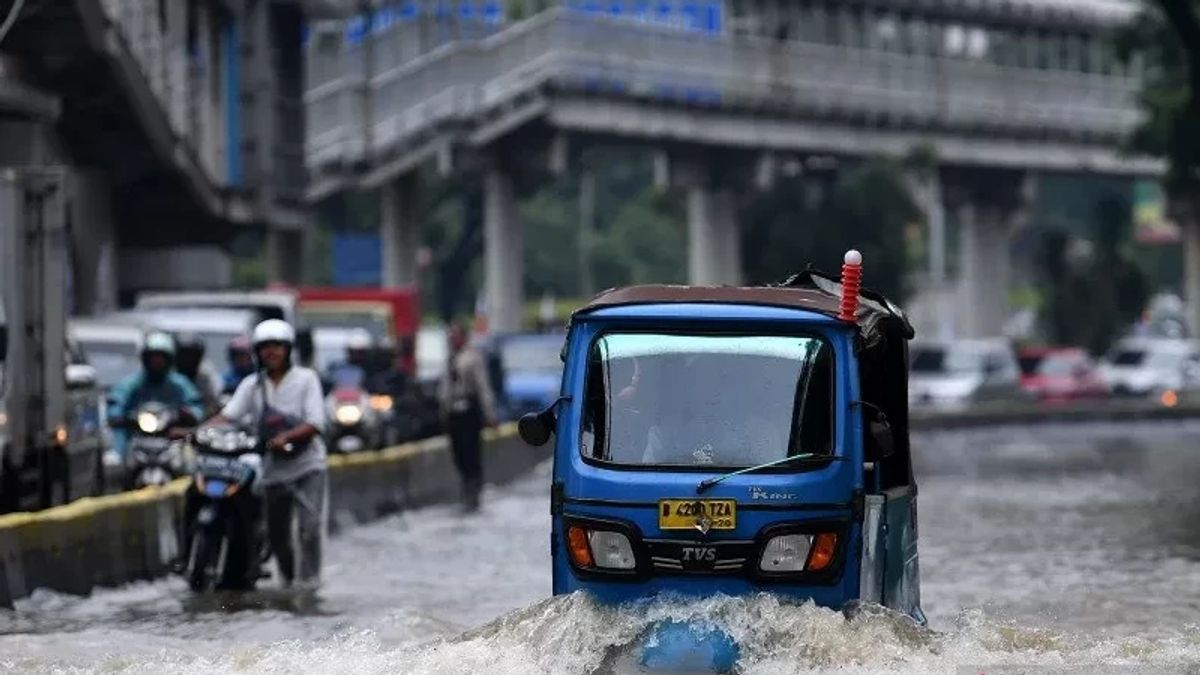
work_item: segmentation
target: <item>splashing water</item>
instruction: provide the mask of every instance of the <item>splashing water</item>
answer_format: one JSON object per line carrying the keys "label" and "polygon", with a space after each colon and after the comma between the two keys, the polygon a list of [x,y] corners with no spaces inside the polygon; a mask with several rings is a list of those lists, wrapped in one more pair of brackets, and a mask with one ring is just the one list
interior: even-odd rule
{"label": "splashing water", "polygon": [[[169,648],[134,658],[111,656],[85,667],[54,664],[62,672],[160,673],[165,671],[209,675],[214,672],[265,673],[467,673],[583,675],[600,672],[633,672],[632,660],[626,652],[646,629],[664,619],[722,627],[742,645],[739,673],[770,675],[831,672],[868,673],[880,672],[933,673],[1000,665],[1043,666],[1049,669],[1086,668],[1089,664],[1174,671],[1200,668],[1200,639],[1093,639],[989,622],[978,612],[963,613],[955,629],[942,634],[916,625],[908,619],[876,607],[847,615],[808,604],[788,604],[765,594],[742,598],[718,597],[701,600],[666,599],[624,607],[603,606],[582,594],[543,600],[465,633],[402,648],[387,648],[373,631],[354,631],[316,642],[288,641],[235,648],[218,656],[198,657]],[[10,658],[0,659],[3,670],[45,669],[53,664]]]}
{"label": "splashing water", "polygon": [[42,592],[19,604],[18,612],[0,612],[0,672],[210,673],[635,673],[635,646],[649,627],[666,620],[720,627],[740,644],[739,673],[771,675],[819,672],[975,673],[1015,665],[1038,672],[1171,672],[1200,670],[1200,521],[1200,453],[1194,453],[1194,429],[1155,431],[1143,428],[926,434],[914,439],[922,488],[921,534],[924,604],[935,631],[882,608],[865,606],[844,613],[765,595],[696,599],[664,598],[622,607],[605,606],[582,594],[548,599],[546,466],[525,482],[489,493],[483,513],[466,519],[443,507],[408,513],[350,531],[332,542],[326,585],[316,605],[304,606],[270,589],[247,598],[193,599],[179,580],[138,584],[81,598]]}

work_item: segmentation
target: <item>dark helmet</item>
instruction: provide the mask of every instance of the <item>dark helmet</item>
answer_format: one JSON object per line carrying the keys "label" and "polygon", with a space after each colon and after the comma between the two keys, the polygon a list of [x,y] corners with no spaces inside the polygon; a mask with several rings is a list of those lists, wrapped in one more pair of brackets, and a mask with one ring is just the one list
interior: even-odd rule
{"label": "dark helmet", "polygon": [[236,362],[238,356],[244,355],[253,358],[252,344],[248,336],[240,335],[233,338],[230,342],[228,348],[228,356],[231,363]]}
{"label": "dark helmet", "polygon": [[198,334],[188,332],[175,334],[176,350],[176,366],[179,371],[190,378],[195,379],[205,355],[205,344]]}

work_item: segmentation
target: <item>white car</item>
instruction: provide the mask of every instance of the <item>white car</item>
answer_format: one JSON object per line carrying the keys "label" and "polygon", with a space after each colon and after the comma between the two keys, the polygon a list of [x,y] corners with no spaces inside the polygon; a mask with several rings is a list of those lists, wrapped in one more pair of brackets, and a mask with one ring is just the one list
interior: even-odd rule
{"label": "white car", "polygon": [[943,342],[915,343],[910,350],[909,403],[913,408],[962,409],[976,402],[994,400],[1016,400],[1023,397],[1019,386],[1020,370],[1011,344],[1005,339],[981,339]]}
{"label": "white car", "polygon": [[1100,366],[1101,376],[1116,396],[1159,396],[1168,391],[1177,391],[1190,387],[1188,375],[1195,371],[1196,362],[1200,359],[1200,344],[1195,341],[1165,338],[1129,338],[1119,341],[1109,352]]}

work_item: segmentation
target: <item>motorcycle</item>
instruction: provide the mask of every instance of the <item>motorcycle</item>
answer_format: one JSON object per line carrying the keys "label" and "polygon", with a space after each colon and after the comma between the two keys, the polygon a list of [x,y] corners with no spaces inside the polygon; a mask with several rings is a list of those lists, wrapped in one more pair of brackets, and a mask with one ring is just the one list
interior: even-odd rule
{"label": "motorcycle", "polygon": [[363,373],[359,368],[349,367],[336,370],[334,374],[334,387],[327,397],[328,417],[332,420],[329,433],[330,445],[336,452],[351,453],[367,449],[378,449],[384,446],[383,427],[379,408],[385,402],[381,399],[372,400],[363,386]]}
{"label": "motorcycle", "polygon": [[127,457],[126,489],[135,489],[153,485],[164,485],[185,474],[184,442],[179,430],[195,423],[185,411],[177,411],[160,402],[148,401],[139,405],[125,421],[125,426],[130,430]]}
{"label": "motorcycle", "polygon": [[188,535],[186,564],[183,573],[193,591],[202,592],[220,589],[252,589],[259,576],[258,571],[270,552],[259,526],[260,498],[255,492],[262,468],[262,448],[257,437],[234,426],[201,427],[192,437],[196,454],[193,481],[186,496],[187,501],[185,531]]}

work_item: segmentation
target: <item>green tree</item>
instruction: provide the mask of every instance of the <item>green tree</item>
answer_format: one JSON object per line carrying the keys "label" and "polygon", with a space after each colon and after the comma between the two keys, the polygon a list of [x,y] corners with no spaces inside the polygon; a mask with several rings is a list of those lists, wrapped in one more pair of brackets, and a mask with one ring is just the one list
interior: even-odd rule
{"label": "green tree", "polygon": [[1117,35],[1118,52],[1127,58],[1140,54],[1150,65],[1141,96],[1142,105],[1148,115],[1130,139],[1135,149],[1167,158],[1169,165],[1167,188],[1173,199],[1188,201],[1195,214],[1200,203],[1200,4],[1193,0],[1146,0],[1142,11],[1134,21]]}
{"label": "green tree", "polygon": [[853,168],[839,176],[824,174],[796,177],[781,181],[771,190],[753,200],[743,214],[746,231],[743,250],[744,268],[749,281],[758,283],[778,281],[812,263],[816,267],[830,273],[839,273],[845,250],[856,248],[863,253],[865,264],[865,284],[900,301],[908,295],[905,283],[906,257],[905,228],[919,213],[903,181],[901,168],[892,160],[874,160]]}

